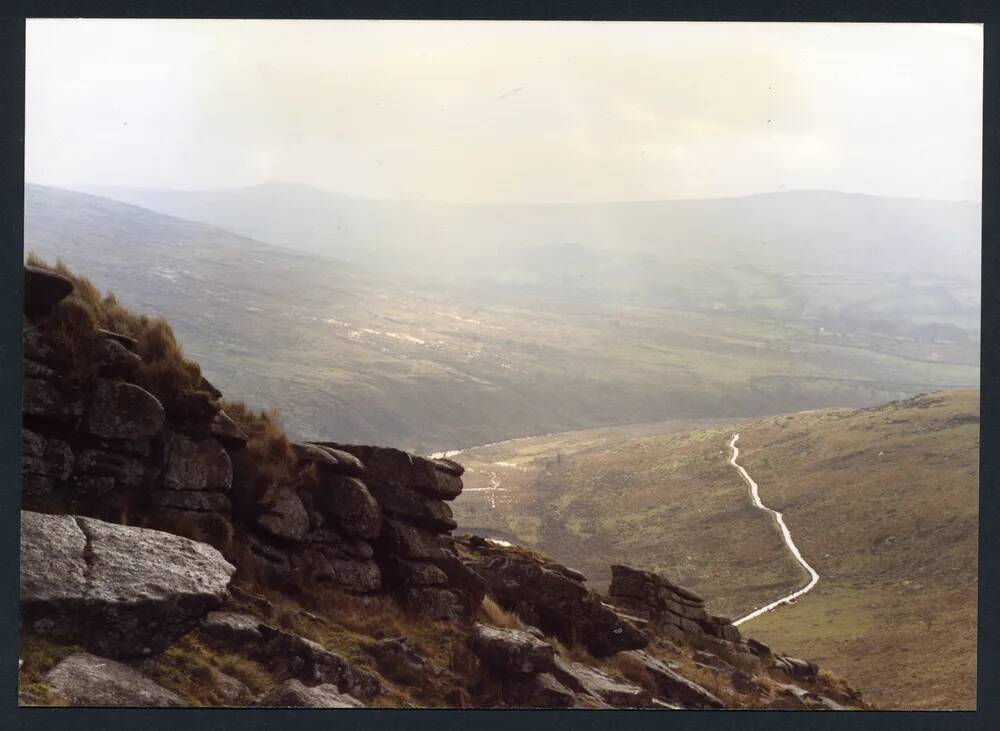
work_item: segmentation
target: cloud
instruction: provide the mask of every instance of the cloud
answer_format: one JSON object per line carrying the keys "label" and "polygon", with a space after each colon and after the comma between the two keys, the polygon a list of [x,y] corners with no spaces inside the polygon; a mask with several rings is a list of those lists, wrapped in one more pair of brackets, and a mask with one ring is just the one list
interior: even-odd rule
{"label": "cloud", "polygon": [[980,194],[982,46],[981,26],[774,24],[311,21],[152,21],[48,20],[28,22],[26,176],[38,182],[192,188],[253,184],[281,178],[361,196],[523,201],[644,199],[729,195],[785,188],[822,188],[943,198],[977,198]]}

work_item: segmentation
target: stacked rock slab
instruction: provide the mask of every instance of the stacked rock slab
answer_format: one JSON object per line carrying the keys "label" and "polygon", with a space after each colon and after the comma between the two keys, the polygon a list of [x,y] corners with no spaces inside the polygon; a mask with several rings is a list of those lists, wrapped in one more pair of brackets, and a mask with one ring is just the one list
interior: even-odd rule
{"label": "stacked rock slab", "polygon": [[293,446],[300,468],[313,468],[313,477],[303,476],[298,487],[285,489],[275,496],[265,510],[253,519],[251,546],[252,555],[264,575],[280,582],[295,574],[315,582],[330,584],[354,593],[370,593],[382,587],[381,573],[373,558],[372,540],[378,536],[381,526],[381,511],[365,485],[358,477],[365,470],[361,462],[348,453],[312,444],[297,444]]}
{"label": "stacked rock slab", "polygon": [[382,572],[385,585],[397,593],[410,608],[425,617],[444,620],[467,616],[482,602],[483,590],[482,581],[460,561],[451,544],[450,533],[456,526],[448,503],[461,493],[463,467],[449,460],[432,460],[391,448],[315,441],[312,446],[351,456],[363,467],[354,483],[365,486],[381,513],[377,536],[373,544],[375,560]]}
{"label": "stacked rock slab", "polygon": [[84,514],[121,523],[125,515],[140,515],[153,527],[199,526],[201,535],[225,535],[231,528],[229,520],[232,465],[226,446],[244,446],[247,438],[234,426],[220,441],[213,424],[225,418],[211,402],[200,418],[170,419],[161,401],[137,383],[136,372],[141,360],[134,351],[137,341],[127,336],[98,329],[71,346],[61,344],[46,334],[46,319],[74,287],[67,278],[32,267],[25,267],[26,302],[23,327],[22,446],[23,506],[30,509]]}
{"label": "stacked rock slab", "polygon": [[672,582],[666,576],[621,565],[613,565],[609,596],[612,602],[638,614],[661,629],[669,625],[684,633],[706,634],[732,642],[740,642],[740,634],[737,628],[727,619],[709,614],[706,610],[704,599],[693,592]]}

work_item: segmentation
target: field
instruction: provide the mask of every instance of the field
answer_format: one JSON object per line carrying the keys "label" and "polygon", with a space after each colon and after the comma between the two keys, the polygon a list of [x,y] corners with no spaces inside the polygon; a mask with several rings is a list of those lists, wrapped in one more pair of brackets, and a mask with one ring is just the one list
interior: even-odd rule
{"label": "field", "polygon": [[460,528],[530,544],[582,570],[598,587],[608,581],[608,564],[619,562],[660,571],[703,594],[715,612],[737,617],[802,585],[803,573],[783,547],[770,519],[750,506],[746,488],[726,460],[728,439],[740,431],[740,461],[759,484],[763,503],[782,512],[799,548],[821,577],[818,587],[794,604],[749,621],[741,629],[783,651],[808,657],[855,681],[878,706],[900,708],[972,708],[975,703],[975,680],[979,414],[977,390],[937,393],[866,410],[829,409],[774,417],[758,422],[652,424],[634,428],[587,431],[514,441],[465,451],[454,457],[467,466],[466,491],[455,504]]}

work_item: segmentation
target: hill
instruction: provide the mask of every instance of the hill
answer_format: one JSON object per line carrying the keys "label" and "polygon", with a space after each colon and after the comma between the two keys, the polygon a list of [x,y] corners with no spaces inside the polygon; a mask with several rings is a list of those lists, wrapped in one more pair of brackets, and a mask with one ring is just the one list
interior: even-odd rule
{"label": "hill", "polygon": [[460,526],[512,541],[522,541],[584,571],[599,583],[611,579],[603,563],[626,559],[638,567],[661,571],[669,564],[676,579],[698,591],[725,615],[738,617],[801,586],[803,576],[765,515],[751,506],[744,483],[727,463],[729,438],[740,432],[740,462],[760,485],[761,500],[783,514],[801,552],[822,576],[816,588],[792,606],[786,606],[741,625],[745,631],[794,653],[805,653],[857,678],[880,706],[901,708],[970,708],[975,706],[979,391],[937,392],[862,410],[827,409],[721,426],[674,423],[560,434],[470,449],[453,456],[467,465],[466,489],[454,508]]}
{"label": "hill", "polygon": [[368,707],[737,709],[741,708],[870,709],[853,687],[815,664],[746,639],[729,620],[712,613],[703,598],[662,575],[617,565],[607,593],[594,592],[580,573],[529,549],[456,534],[449,503],[461,494],[463,467],[452,460],[426,458],[384,446],[290,441],[273,413],[260,413],[219,393],[184,352],[166,320],[136,313],[67,268],[31,257],[25,268],[22,382],[22,509],[20,517],[20,704],[115,707],[187,706],[350,708]]}
{"label": "hill", "polygon": [[[528,244],[523,261],[548,272],[525,277],[460,280],[458,264],[443,263],[436,276],[374,272],[368,260],[355,264],[264,243],[220,229],[95,196],[32,185],[26,186],[25,247],[91,273],[98,286],[113,289],[126,305],[168,318],[211,381],[227,391],[251,394],[253,403],[295,414],[294,436],[334,435],[346,441],[389,441],[423,453],[533,434],[664,419],[751,416],[830,405],[868,405],[936,388],[978,385],[978,330],[926,328],[926,322],[978,320],[976,306],[959,302],[960,290],[950,284],[900,280],[887,275],[849,279],[833,275],[798,280],[757,263],[722,267],[712,261],[696,261],[698,271],[717,272],[740,286],[733,288],[638,254],[633,268],[645,272],[646,283],[636,289],[628,276],[615,277],[606,254],[568,244]],[[864,307],[840,314],[805,314],[798,291],[869,302]],[[905,316],[878,303],[900,297],[900,287],[909,287]],[[670,281],[686,278],[687,295],[676,297]],[[576,264],[602,276],[577,277]]]}

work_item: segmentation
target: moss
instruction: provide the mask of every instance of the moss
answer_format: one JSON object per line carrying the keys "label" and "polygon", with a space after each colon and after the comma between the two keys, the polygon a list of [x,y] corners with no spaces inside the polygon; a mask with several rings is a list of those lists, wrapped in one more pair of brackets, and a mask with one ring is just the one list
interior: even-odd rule
{"label": "moss", "polygon": [[61,661],[72,654],[84,651],[79,646],[56,643],[27,632],[22,632],[20,637],[19,656],[22,663],[19,673],[19,702],[23,705],[60,705],[60,701],[51,689],[42,679],[45,675]]}

